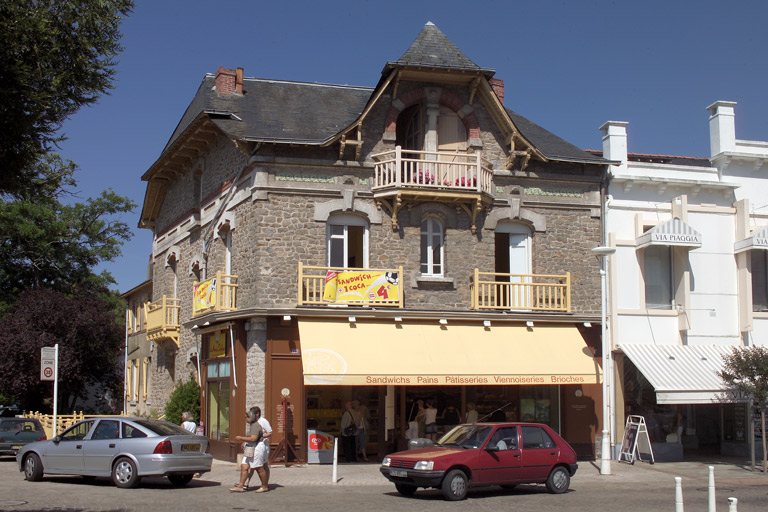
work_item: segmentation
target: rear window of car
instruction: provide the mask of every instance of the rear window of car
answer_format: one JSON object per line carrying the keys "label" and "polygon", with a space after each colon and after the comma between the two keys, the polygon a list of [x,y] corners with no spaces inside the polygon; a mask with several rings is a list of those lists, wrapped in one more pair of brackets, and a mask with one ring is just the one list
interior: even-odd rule
{"label": "rear window of car", "polygon": [[149,420],[141,419],[139,420],[134,420],[134,423],[149,430],[154,433],[161,436],[180,435],[191,435],[191,433],[179,426],[169,422],[158,420]]}
{"label": "rear window of car", "polygon": [[546,431],[540,427],[528,426],[522,426],[523,446],[524,449],[551,448],[556,447],[556,444]]}
{"label": "rear window of car", "polygon": [[43,433],[43,429],[41,425],[37,420],[23,419],[3,419],[0,423],[0,431],[5,432],[17,432],[22,431]]}

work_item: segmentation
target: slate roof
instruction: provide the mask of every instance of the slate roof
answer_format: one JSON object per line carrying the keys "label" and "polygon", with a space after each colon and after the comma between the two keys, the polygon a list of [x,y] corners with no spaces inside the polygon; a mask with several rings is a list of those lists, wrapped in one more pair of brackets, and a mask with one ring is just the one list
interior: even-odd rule
{"label": "slate roof", "polygon": [[389,61],[383,73],[396,66],[419,67],[442,69],[467,70],[484,72],[488,77],[495,75],[495,69],[481,68],[470,59],[460,50],[433,23],[428,22],[408,49],[398,61]]}

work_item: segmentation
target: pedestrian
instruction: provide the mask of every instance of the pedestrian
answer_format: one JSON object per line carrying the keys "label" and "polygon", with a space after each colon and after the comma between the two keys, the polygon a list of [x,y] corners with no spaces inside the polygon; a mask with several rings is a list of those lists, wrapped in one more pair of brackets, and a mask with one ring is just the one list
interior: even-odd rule
{"label": "pedestrian", "polygon": [[365,403],[361,403],[358,401],[353,401],[353,410],[357,413],[359,421],[356,443],[356,448],[357,454],[361,460],[367,462],[367,439],[369,424],[370,413]]}
{"label": "pedestrian", "polygon": [[269,456],[269,445],[272,432],[271,423],[262,415],[260,407],[257,406],[252,408],[257,417],[257,421],[262,429],[262,437],[255,450],[254,463],[249,470],[248,476],[243,489],[247,489],[254,471],[258,474],[261,484],[260,488],[255,492],[268,492],[268,488],[270,473],[270,469],[268,464]]}
{"label": "pedestrian", "polygon": [[182,421],[181,426],[186,430],[194,434],[196,431],[197,426],[194,420],[192,413],[188,411],[184,411],[181,417]]}
{"label": "pedestrian", "polygon": [[467,402],[466,423],[474,423],[478,421],[478,413],[473,402]]}
{"label": "pedestrian", "polygon": [[246,412],[245,417],[249,425],[248,436],[235,436],[235,442],[244,442],[244,452],[240,467],[240,480],[235,486],[229,489],[231,492],[243,492],[247,489],[246,483],[252,468],[256,469],[256,448],[262,438],[263,432],[258,420],[254,407]]}
{"label": "pedestrian", "polygon": [[431,400],[426,402],[425,417],[425,429],[426,437],[434,442],[437,437],[437,426],[436,422],[438,411],[433,405]]}
{"label": "pedestrian", "polygon": [[445,432],[449,431],[455,426],[460,423],[460,415],[458,409],[452,404],[448,404],[446,408],[441,415],[440,418],[445,426]]}
{"label": "pedestrian", "polygon": [[356,456],[356,444],[357,426],[358,422],[351,401],[347,401],[345,404],[345,410],[341,418],[340,427],[342,442],[342,447],[345,458],[348,463],[357,461]]}

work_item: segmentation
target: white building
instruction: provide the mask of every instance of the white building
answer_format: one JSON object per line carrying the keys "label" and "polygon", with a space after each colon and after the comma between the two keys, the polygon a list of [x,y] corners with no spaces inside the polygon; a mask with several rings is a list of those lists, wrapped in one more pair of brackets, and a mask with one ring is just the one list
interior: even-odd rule
{"label": "white building", "polygon": [[612,387],[613,444],[620,444],[626,415],[637,414],[645,417],[657,460],[681,459],[687,453],[747,454],[748,450],[747,410],[743,405],[722,403],[722,384],[717,374],[732,347],[765,343],[768,329],[768,282],[766,268],[768,237],[768,181],[763,173],[768,169],[768,143],[735,140],[734,102],[717,102],[709,107],[712,159],[658,155],[627,154],[627,123],[610,121],[603,125],[603,157],[619,163],[610,167],[605,200],[605,241],[616,250],[608,264],[609,286],[610,338],[615,364]]}

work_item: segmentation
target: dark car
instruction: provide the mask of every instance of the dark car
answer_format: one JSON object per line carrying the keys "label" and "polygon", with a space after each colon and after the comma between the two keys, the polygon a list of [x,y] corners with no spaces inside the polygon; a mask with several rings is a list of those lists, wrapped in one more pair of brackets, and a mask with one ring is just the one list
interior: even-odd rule
{"label": "dark car", "polygon": [[166,476],[172,485],[183,486],[190,482],[194,474],[211,471],[212,457],[208,452],[208,438],[191,433],[177,425],[165,421],[143,418],[103,417],[81,421],[50,440],[33,443],[22,448],[16,457],[20,469],[28,481],[40,481],[45,474],[62,475],[79,475],[97,477],[110,477],[116,486],[123,488],[135,487],[143,476]]}
{"label": "dark car", "polygon": [[0,417],[0,454],[10,454],[14,455],[24,446],[30,443],[46,439],[46,435],[42,426],[37,419],[6,417]]}
{"label": "dark car", "polygon": [[522,423],[476,423],[459,425],[446,434],[433,446],[394,453],[384,458],[380,471],[386,478],[394,483],[399,493],[406,496],[412,495],[420,487],[441,489],[447,500],[460,500],[465,498],[469,488],[498,485],[508,489],[523,483],[543,483],[550,492],[558,494],[568,490],[571,478],[577,470],[576,453],[568,443],[548,426],[542,424]]}

